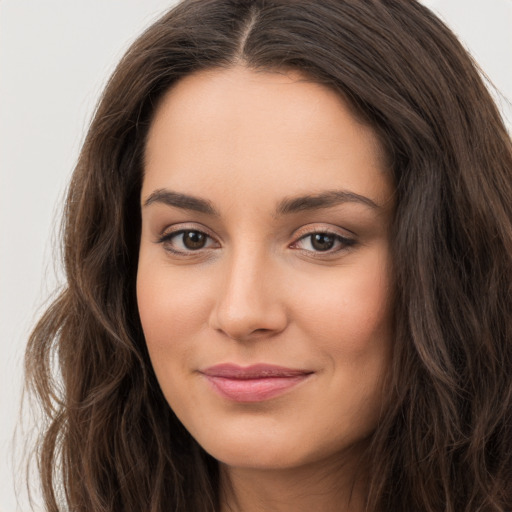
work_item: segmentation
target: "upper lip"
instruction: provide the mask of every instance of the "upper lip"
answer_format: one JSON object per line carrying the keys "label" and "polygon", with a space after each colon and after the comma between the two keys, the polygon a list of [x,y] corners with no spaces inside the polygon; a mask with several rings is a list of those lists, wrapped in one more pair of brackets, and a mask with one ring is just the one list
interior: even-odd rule
{"label": "upper lip", "polygon": [[276,378],[296,377],[303,375],[307,375],[313,373],[311,370],[289,368],[281,366],[261,363],[248,366],[241,366],[230,363],[223,363],[201,370],[200,373],[210,377],[216,377],[232,379],[241,379]]}

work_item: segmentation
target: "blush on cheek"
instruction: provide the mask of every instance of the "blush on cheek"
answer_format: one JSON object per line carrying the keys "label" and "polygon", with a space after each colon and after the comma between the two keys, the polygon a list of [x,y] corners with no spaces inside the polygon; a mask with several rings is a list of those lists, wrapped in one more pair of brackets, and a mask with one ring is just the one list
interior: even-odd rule
{"label": "blush on cheek", "polygon": [[391,307],[387,282],[367,276],[362,272],[358,275],[353,275],[338,284],[325,287],[320,291],[309,295],[302,305],[303,318],[316,318],[314,323],[309,322],[308,327],[315,329],[311,334],[319,341],[319,345],[342,355],[346,358],[355,357],[372,350],[375,344],[383,343],[389,339],[392,328],[390,311]]}

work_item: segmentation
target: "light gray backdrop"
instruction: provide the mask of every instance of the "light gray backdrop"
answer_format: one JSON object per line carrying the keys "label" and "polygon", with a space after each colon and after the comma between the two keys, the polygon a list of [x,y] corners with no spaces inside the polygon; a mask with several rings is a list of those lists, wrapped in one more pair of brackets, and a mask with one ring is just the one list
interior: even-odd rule
{"label": "light gray backdrop", "polygon": [[[98,96],[108,76],[131,41],[161,13],[175,2],[168,0],[0,0],[0,512],[28,511],[23,499],[17,507],[13,481],[24,487],[24,475],[15,476],[11,455],[13,445],[20,446],[20,440],[12,443],[13,430],[17,421],[21,392],[23,350],[29,332],[45,300],[55,287],[59,277],[58,261],[55,269],[54,237],[57,230],[64,191]],[[499,101],[511,127],[512,109],[505,103],[512,98],[512,0],[424,0],[425,4],[434,9],[458,34],[503,95]]]}

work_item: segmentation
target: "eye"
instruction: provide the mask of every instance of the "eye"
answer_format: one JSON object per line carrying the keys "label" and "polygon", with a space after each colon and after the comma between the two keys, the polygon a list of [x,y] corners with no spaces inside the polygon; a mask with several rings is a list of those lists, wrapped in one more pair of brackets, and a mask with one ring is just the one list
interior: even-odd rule
{"label": "eye", "polygon": [[183,230],[174,231],[163,235],[158,241],[164,245],[165,249],[175,253],[184,253],[198,251],[202,249],[210,248],[216,245],[214,240],[208,235],[202,231],[190,229],[181,229]]}
{"label": "eye", "polygon": [[316,232],[312,233],[308,233],[297,240],[291,247],[307,251],[321,253],[334,253],[354,245],[356,241],[331,232]]}

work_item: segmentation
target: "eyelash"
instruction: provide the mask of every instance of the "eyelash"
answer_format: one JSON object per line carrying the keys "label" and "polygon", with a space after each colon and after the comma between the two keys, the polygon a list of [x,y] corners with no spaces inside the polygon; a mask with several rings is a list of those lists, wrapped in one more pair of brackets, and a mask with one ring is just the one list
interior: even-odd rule
{"label": "eyelash", "polygon": [[171,246],[172,240],[178,237],[187,233],[193,233],[205,236],[207,240],[214,240],[214,238],[207,233],[201,230],[197,229],[188,228],[186,229],[180,229],[169,233],[165,233],[156,241],[164,246],[165,250],[173,254],[180,256],[188,256],[193,254],[198,253],[205,249],[208,249],[208,247],[202,247],[197,249],[179,250]]}
{"label": "eyelash", "polygon": [[[327,229],[319,229],[306,232],[287,247],[299,250],[304,253],[318,257],[332,255],[348,249],[354,246],[357,242],[355,239],[349,238]],[[189,229],[180,229],[169,233],[165,233],[156,241],[164,246],[165,250],[175,255],[185,257],[201,253],[204,249],[209,249],[212,247],[201,247],[197,249],[193,249],[179,250],[171,246],[172,240],[187,233],[193,233],[204,236],[206,236],[207,242],[215,239],[207,233],[199,229]],[[310,244],[314,243],[312,237],[316,235],[324,235],[334,239],[333,243],[339,246],[337,249],[330,248],[324,251],[320,250],[313,250],[297,247],[300,242],[310,238]]]}
{"label": "eyelash", "polygon": [[[327,229],[319,229],[317,230],[310,231],[301,236],[288,247],[297,248],[297,249],[309,254],[313,254],[317,257],[332,255],[348,249],[356,244],[356,240],[351,238],[345,237],[337,233]],[[316,235],[323,235],[334,239],[333,243],[338,245],[337,249],[330,248],[324,251],[318,250],[300,249],[297,245],[302,241],[309,239],[312,246],[313,242],[313,237]]]}

